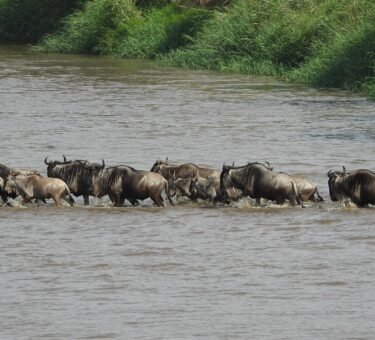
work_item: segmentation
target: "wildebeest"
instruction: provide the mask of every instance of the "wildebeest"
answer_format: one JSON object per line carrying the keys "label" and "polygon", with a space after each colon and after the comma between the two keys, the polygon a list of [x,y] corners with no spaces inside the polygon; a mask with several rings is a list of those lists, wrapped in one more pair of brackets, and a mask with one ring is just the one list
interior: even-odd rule
{"label": "wildebeest", "polygon": [[199,166],[195,164],[191,163],[185,163],[177,165],[169,163],[168,159],[164,160],[157,160],[152,167],[150,172],[155,172],[160,174],[167,179],[172,193],[176,192],[179,197],[179,195],[188,197],[194,201],[198,198],[202,198],[204,195],[201,190],[201,194],[193,195],[191,191],[192,187],[192,178],[200,178],[203,180],[209,177],[213,178],[217,178],[219,183],[220,171],[215,169]]}
{"label": "wildebeest", "polygon": [[149,197],[159,206],[163,206],[164,204],[161,195],[164,190],[168,198],[173,206],[173,201],[171,200],[168,182],[161,175],[151,172],[138,170],[126,165],[118,165],[101,170],[94,175],[92,180],[93,184],[94,195],[97,197],[109,196],[114,206],[122,206],[125,199],[129,200],[133,206],[134,205],[138,204],[138,199],[143,200]]}
{"label": "wildebeest", "polygon": [[[8,194],[15,193],[21,195],[23,199],[22,203],[30,202],[33,199],[39,199],[44,200],[52,197],[57,206],[61,207],[61,199],[64,199],[71,205],[75,202],[66,183],[60,179],[54,178],[50,178],[39,175],[24,175],[20,174],[16,176],[9,176],[4,189]],[[68,196],[69,200],[65,198]]]}
{"label": "wildebeest", "polygon": [[375,173],[369,170],[365,169],[356,170],[349,173],[343,167],[343,171],[333,171],[331,170],[327,173],[329,190],[330,197],[332,201],[345,201],[350,200],[359,207],[365,207],[371,204],[375,204]]}
{"label": "wildebeest", "polygon": [[192,163],[185,163],[178,165],[173,165],[168,162],[168,160],[162,161],[164,160],[157,160],[152,167],[150,171],[158,173],[168,180],[171,176],[173,172],[175,178],[193,178],[197,176],[202,177],[220,177],[220,171],[215,169],[203,167],[197,165]]}
{"label": "wildebeest", "polygon": [[[92,178],[94,196],[100,198],[106,195],[108,195],[111,201],[115,207],[119,207],[123,206],[125,199],[123,192],[123,176],[127,174],[127,165],[118,165],[102,169],[94,174]],[[137,199],[132,198],[128,198],[132,205],[137,205],[138,203]]]}
{"label": "wildebeest", "polygon": [[48,161],[46,156],[44,161],[47,166],[47,173],[48,177],[59,178],[66,182],[72,194],[76,196],[83,196],[85,205],[89,205],[89,196],[93,194],[93,190],[92,179],[95,173],[105,168],[105,164],[103,159],[102,164],[94,163],[89,163],[91,162],[81,160],[67,161],[64,155],[64,161]]}
{"label": "wildebeest", "polygon": [[176,196],[176,198],[181,197],[185,197],[192,198],[191,188],[192,178],[176,178],[172,175],[173,176],[168,179],[168,183],[170,195],[172,197]]}
{"label": "wildebeest", "polygon": [[229,179],[234,186],[242,191],[244,196],[248,196],[256,200],[256,201],[259,206],[262,198],[269,200],[275,201],[279,204],[285,203],[285,200],[289,200],[292,206],[299,205],[303,206],[297,191],[297,186],[292,177],[286,174],[274,172],[264,165],[256,162],[257,163],[250,163],[244,166],[237,167],[224,165],[220,177],[220,188],[223,194],[225,194],[226,188],[226,182]]}
{"label": "wildebeest", "polygon": [[0,193],[2,193],[4,188],[4,181],[2,177],[0,177]]}
{"label": "wildebeest", "polygon": [[202,177],[196,177],[191,180],[191,189],[190,189],[192,197],[210,201],[212,203],[219,199],[221,195],[220,192],[220,177],[210,177],[206,178]]}
{"label": "wildebeest", "polygon": [[[0,178],[1,178],[3,182],[3,186],[4,186],[4,182],[9,175],[11,170],[11,169],[4,165],[0,164]],[[4,203],[8,203],[8,196],[4,190],[0,186],[0,195]]]}
{"label": "wildebeest", "polygon": [[164,206],[164,202],[162,196],[164,190],[171,205],[175,205],[174,204],[170,196],[168,184],[167,180],[164,177],[157,173],[146,171],[141,170],[137,170],[129,166],[122,166],[122,197],[129,200],[143,200],[147,198],[151,198],[157,206]]}
{"label": "wildebeest", "polygon": [[[291,176],[295,182],[297,186],[297,191],[301,200],[304,202],[310,201],[319,202],[317,201],[323,202],[324,200],[320,194],[319,195],[318,189],[316,184],[310,181],[305,178],[298,176]],[[317,197],[316,199],[315,195],[316,193]]]}
{"label": "wildebeest", "polygon": [[39,174],[37,171],[28,169],[14,168],[10,168],[4,165],[0,164],[0,177],[3,181],[3,188],[0,188],[0,195],[4,203],[5,203],[9,205],[8,197],[13,198],[13,199],[17,197],[17,193],[12,193],[8,194],[4,189],[5,186],[8,178],[10,176],[24,175]]}

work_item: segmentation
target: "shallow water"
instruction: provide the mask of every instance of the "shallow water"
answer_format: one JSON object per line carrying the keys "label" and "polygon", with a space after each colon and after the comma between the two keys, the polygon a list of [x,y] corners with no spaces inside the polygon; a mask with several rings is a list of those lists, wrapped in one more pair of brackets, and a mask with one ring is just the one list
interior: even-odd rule
{"label": "shallow water", "polygon": [[141,169],[149,169],[157,158],[194,162],[220,168],[224,162],[240,164],[250,161],[269,161],[277,171],[304,175],[317,183],[326,203],[308,205],[307,209],[271,206],[256,209],[245,201],[230,207],[213,207],[208,204],[180,204],[175,207],[154,208],[148,200],[140,207],[115,209],[94,199],[90,207],[83,207],[81,199],[76,207],[59,209],[52,207],[0,208],[0,338],[5,339],[275,339],[369,339],[375,337],[375,249],[374,208],[364,209],[345,208],[329,202],[326,172],[332,168],[374,168],[375,102],[343,92],[314,89],[282,83],[272,78],[161,68],[143,61],[128,61],[86,56],[31,54],[21,47],[0,46],[0,90],[1,144],[0,163],[12,166],[33,168],[45,173],[44,158],[60,159],[64,153],[67,157],[100,161],[103,157],[107,164],[125,163]]}

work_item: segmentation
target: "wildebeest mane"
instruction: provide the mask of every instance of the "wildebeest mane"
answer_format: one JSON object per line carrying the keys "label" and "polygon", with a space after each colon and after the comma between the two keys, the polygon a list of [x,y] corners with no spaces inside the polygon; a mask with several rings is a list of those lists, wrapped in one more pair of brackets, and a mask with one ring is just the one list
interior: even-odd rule
{"label": "wildebeest mane", "polygon": [[120,165],[116,166],[109,167],[106,169],[110,172],[109,173],[104,180],[104,185],[106,188],[110,188],[116,185],[123,177],[125,168],[134,172],[138,173],[140,170],[136,170],[136,169],[130,166],[126,165]]}
{"label": "wildebeest mane", "polygon": [[228,171],[234,170],[230,175],[232,181],[239,186],[243,188],[247,185],[248,182],[250,177],[256,176],[260,174],[261,170],[259,167],[260,166],[264,167],[265,169],[269,170],[268,167],[261,163],[256,162],[254,163],[248,163],[247,165],[234,167],[235,166],[226,167],[230,170]]}
{"label": "wildebeest mane", "polygon": [[344,178],[345,188],[347,192],[352,193],[356,191],[360,186],[363,186],[368,188],[372,188],[375,184],[375,173],[369,170],[357,170],[352,172]]}
{"label": "wildebeest mane", "polygon": [[62,179],[67,183],[72,183],[75,179],[76,181],[77,178],[80,183],[84,177],[85,178],[91,175],[92,175],[92,171],[85,163],[77,162],[73,162],[73,163],[58,165],[54,168],[54,172]]}

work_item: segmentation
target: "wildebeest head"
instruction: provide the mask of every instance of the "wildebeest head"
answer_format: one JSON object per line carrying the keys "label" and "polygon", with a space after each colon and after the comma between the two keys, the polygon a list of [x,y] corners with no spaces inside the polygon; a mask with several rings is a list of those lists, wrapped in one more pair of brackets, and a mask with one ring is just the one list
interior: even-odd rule
{"label": "wildebeest head", "polygon": [[87,162],[86,165],[92,170],[90,171],[96,172],[105,168],[105,163],[103,158],[102,160],[102,164],[96,163],[89,163],[86,161]]}
{"label": "wildebeest head", "polygon": [[168,162],[168,158],[167,156],[165,160],[158,159],[157,161],[156,159],[156,161],[151,168],[150,172],[158,172],[160,167],[160,165],[166,165],[170,164]]}
{"label": "wildebeest head", "polygon": [[17,179],[13,176],[9,176],[6,180],[4,184],[4,190],[7,194],[10,197],[15,198],[18,194],[15,180]]}
{"label": "wildebeest head", "polygon": [[7,178],[11,170],[11,169],[4,165],[0,164],[0,176],[4,181]]}
{"label": "wildebeest head", "polygon": [[327,174],[328,178],[329,176],[328,182],[329,192],[331,200],[334,202],[341,200],[342,200],[345,195],[344,191],[341,185],[340,184],[347,174],[344,166],[343,168],[344,172],[330,170]]}
{"label": "wildebeest head", "polygon": [[47,176],[50,177],[56,177],[54,176],[53,175],[53,169],[58,165],[70,164],[74,162],[70,160],[68,161],[64,155],[63,156],[63,161],[57,161],[59,160],[52,161],[48,161],[48,155],[44,160],[44,162],[47,166]]}
{"label": "wildebeest head", "polygon": [[[223,164],[222,170],[220,174],[220,191],[221,195],[225,198],[228,196],[226,188],[226,182],[229,175],[229,173],[232,168],[232,166],[229,166],[225,164]],[[234,167],[234,162],[233,165]]]}
{"label": "wildebeest head", "polygon": [[176,195],[177,191],[176,180],[175,171],[170,171],[170,175],[168,181],[168,187],[170,196],[173,197]]}

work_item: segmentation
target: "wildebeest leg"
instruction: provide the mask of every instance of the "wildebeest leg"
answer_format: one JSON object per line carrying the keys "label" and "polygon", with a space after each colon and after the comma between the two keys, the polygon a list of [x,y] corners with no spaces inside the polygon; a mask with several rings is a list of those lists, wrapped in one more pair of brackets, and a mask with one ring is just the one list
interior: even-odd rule
{"label": "wildebeest leg", "polygon": [[60,197],[56,197],[54,196],[52,197],[55,202],[55,203],[57,207],[61,207],[62,206],[60,201]]}
{"label": "wildebeest leg", "polygon": [[118,207],[123,207],[125,202],[125,197],[121,197],[120,199],[119,197],[118,203]]}
{"label": "wildebeest leg", "polygon": [[31,203],[31,199],[27,197],[24,197],[21,202],[21,206],[22,205],[26,203]]}
{"label": "wildebeest leg", "polygon": [[174,202],[173,202],[169,192],[168,184],[166,184],[165,191],[165,192],[167,196],[167,198],[171,205],[174,206]]}
{"label": "wildebeest leg", "polygon": [[256,197],[256,204],[257,206],[261,206],[261,197]]}
{"label": "wildebeest leg", "polygon": [[68,203],[69,203],[70,206],[72,206],[76,203],[75,202],[72,196],[70,194],[68,197],[64,197],[63,200],[64,200]]}
{"label": "wildebeest leg", "polygon": [[114,198],[113,194],[108,194],[109,197],[112,204],[115,206],[115,196]]}
{"label": "wildebeest leg", "polygon": [[84,204],[87,205],[89,205],[89,196],[87,195],[83,195],[84,200]]}
{"label": "wildebeest leg", "polygon": [[299,205],[303,208],[305,208],[304,204],[303,203],[303,202],[299,196],[298,194],[296,197],[291,199],[290,201],[293,207],[294,206]]}
{"label": "wildebeest leg", "polygon": [[160,194],[153,194],[155,195],[150,195],[150,197],[153,201],[158,207],[162,207],[165,206],[162,198]]}
{"label": "wildebeest leg", "polygon": [[109,197],[114,207],[119,207],[121,206],[121,202],[125,201],[124,200],[124,198],[122,199],[120,194],[109,194]]}
{"label": "wildebeest leg", "polygon": [[8,203],[8,199],[6,194],[5,193],[1,193],[1,197],[4,203]]}
{"label": "wildebeest leg", "polygon": [[316,189],[316,193],[318,197],[318,199],[314,201],[319,201],[324,202],[324,199],[322,197],[319,193],[317,187]]}
{"label": "wildebeest leg", "polygon": [[134,206],[138,206],[139,204],[138,200],[134,198],[127,198],[130,203]]}

